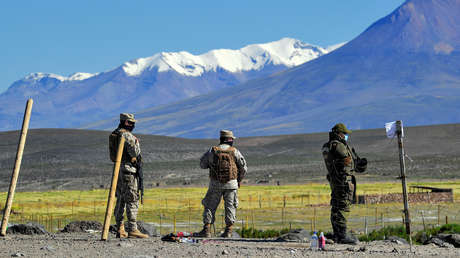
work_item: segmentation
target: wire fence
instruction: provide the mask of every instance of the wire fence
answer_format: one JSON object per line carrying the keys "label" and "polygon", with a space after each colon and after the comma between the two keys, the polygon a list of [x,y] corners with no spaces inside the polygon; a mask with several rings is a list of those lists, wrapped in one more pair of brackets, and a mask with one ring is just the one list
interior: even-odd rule
{"label": "wire fence", "polygon": [[[329,198],[328,194],[320,193],[286,195],[282,196],[261,195],[240,195],[236,226],[238,228],[274,229],[295,228],[302,228],[308,230],[320,230],[326,232],[331,231]],[[35,222],[41,224],[50,232],[61,231],[69,222],[81,220],[90,220],[103,222],[107,202],[103,197],[100,192],[94,200],[48,201],[39,200],[14,203],[9,223],[18,223]],[[201,229],[203,208],[201,204],[201,198],[190,198],[186,196],[169,198],[147,198],[139,208],[138,219],[156,226],[159,232],[163,234],[180,231],[195,232]],[[390,225],[404,225],[403,203],[387,203],[383,204],[354,204],[348,216],[348,228],[360,234],[367,234],[374,230]],[[460,223],[460,201],[454,198],[454,202],[432,203],[410,203],[410,211],[412,231],[426,229],[447,223]],[[225,226],[223,200],[216,212],[214,227],[215,232],[221,232]],[[112,225],[114,220],[112,215]]]}

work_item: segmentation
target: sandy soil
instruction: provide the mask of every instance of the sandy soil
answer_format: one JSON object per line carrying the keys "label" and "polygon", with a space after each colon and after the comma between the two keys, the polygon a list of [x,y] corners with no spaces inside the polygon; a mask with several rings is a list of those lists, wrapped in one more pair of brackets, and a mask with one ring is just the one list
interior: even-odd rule
{"label": "sandy soil", "polygon": [[361,243],[357,246],[345,245],[328,245],[326,251],[310,251],[308,243],[296,243],[276,242],[268,240],[233,239],[233,240],[215,238],[203,240],[198,243],[179,243],[163,242],[157,237],[146,239],[117,239],[111,234],[108,241],[100,241],[100,233],[62,233],[46,235],[9,235],[0,238],[0,257],[93,257],[214,257],[218,256],[237,257],[401,257],[431,257],[435,256],[442,257],[460,257],[460,248],[441,248],[434,245],[418,246],[413,246],[411,253],[409,245],[378,241],[370,243]]}

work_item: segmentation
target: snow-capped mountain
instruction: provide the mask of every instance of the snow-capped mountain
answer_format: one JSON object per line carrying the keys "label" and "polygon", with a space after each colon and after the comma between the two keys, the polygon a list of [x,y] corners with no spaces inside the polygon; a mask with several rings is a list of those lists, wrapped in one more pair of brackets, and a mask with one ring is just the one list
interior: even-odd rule
{"label": "snow-capped mountain", "polygon": [[[392,13],[376,22],[356,38],[329,54],[274,75],[249,81],[230,89],[224,89],[173,104],[137,112],[138,123],[137,132],[186,137],[216,137],[220,128],[233,129],[238,136],[286,134],[327,131],[337,122],[343,122],[353,129],[382,128],[385,122],[401,119],[408,126],[460,122],[460,0],[408,0]],[[109,129],[116,118],[87,126],[84,128]]]}
{"label": "snow-capped mountain", "polygon": [[284,38],[280,40],[264,44],[256,44],[250,45],[238,50],[223,49],[213,50],[201,55],[197,56],[184,51],[171,53],[163,52],[150,57],[137,59],[133,61],[125,63],[121,68],[130,76],[138,76],[146,71],[155,70],[162,72],[174,71],[185,76],[200,76],[208,72],[215,72],[221,69],[231,73],[237,73],[260,70],[267,65],[291,67],[299,65],[325,54],[335,49],[340,45],[333,46],[329,49],[311,45],[292,38]]}
{"label": "snow-capped mountain", "polygon": [[132,112],[174,102],[240,84],[249,80],[267,76],[304,63],[326,54],[337,48],[338,45],[327,48],[311,45],[292,38],[284,38],[280,40],[263,44],[252,44],[237,50],[223,49],[213,50],[201,55],[194,55],[185,51],[179,52],[162,52],[149,57],[136,59],[125,63],[112,70],[95,74],[83,73],[76,73],[69,76],[63,76],[50,73],[33,73],[13,83],[4,93],[0,94],[0,99],[8,104],[0,107],[0,121],[5,121],[0,126],[0,130],[10,130],[19,128],[20,118],[23,112],[25,102],[27,98],[34,98],[34,114],[31,123],[31,127],[77,127],[95,120],[107,118],[122,112]]}

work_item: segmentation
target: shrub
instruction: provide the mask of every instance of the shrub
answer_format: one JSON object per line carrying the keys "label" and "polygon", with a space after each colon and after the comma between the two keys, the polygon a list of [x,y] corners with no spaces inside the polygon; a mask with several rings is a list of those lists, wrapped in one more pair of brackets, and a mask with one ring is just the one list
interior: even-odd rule
{"label": "shrub", "polygon": [[382,229],[372,231],[371,233],[367,235],[363,235],[359,236],[359,240],[367,242],[371,241],[380,240],[384,240],[391,236],[395,236],[398,237],[403,238],[409,241],[409,237],[406,233],[405,228],[404,226],[386,226],[388,227],[380,228]]}
{"label": "shrub", "polygon": [[280,230],[269,229],[265,230],[258,230],[252,227],[250,228],[237,229],[236,232],[243,238],[271,238],[278,237],[284,234],[289,232],[289,229],[287,228]]}
{"label": "shrub", "polygon": [[434,227],[430,229],[419,231],[415,236],[415,241],[418,243],[422,243],[424,242],[433,236],[434,236],[441,233],[452,234],[456,233],[460,233],[460,224],[446,224],[439,227]]}

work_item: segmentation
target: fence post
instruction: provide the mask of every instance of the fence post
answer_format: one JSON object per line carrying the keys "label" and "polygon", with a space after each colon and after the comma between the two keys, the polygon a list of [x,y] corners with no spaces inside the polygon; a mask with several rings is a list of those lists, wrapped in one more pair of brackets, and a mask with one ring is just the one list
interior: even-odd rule
{"label": "fence post", "polygon": [[426,227],[424,215],[424,211],[422,209],[421,213],[422,217],[422,220],[424,231],[426,231]]}
{"label": "fence post", "polygon": [[175,235],[176,233],[176,215],[174,212],[173,219],[174,230],[173,231]]}
{"label": "fence post", "polygon": [[159,214],[160,222],[160,229],[159,232],[160,230],[160,234],[161,236],[162,228],[162,215],[160,210],[160,216]]}
{"label": "fence post", "polygon": [[440,205],[438,205],[437,208],[437,226],[440,226]]}
{"label": "fence post", "polygon": [[25,110],[24,115],[21,132],[20,139],[18,145],[16,156],[15,163],[12,174],[8,193],[3,214],[0,233],[1,236],[6,236],[6,232],[9,218],[14,197],[16,187],[20,169],[22,160],[24,147],[26,142],[27,135],[33,102],[33,99],[28,99]]}

